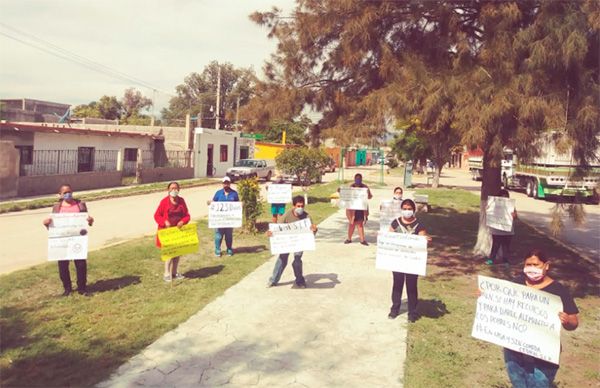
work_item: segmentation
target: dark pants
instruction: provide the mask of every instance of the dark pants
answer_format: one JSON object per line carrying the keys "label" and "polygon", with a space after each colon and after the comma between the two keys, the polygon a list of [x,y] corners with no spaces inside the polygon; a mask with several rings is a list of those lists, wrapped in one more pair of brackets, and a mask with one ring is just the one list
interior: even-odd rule
{"label": "dark pants", "polygon": [[[269,280],[271,284],[276,285],[279,281],[286,266],[287,266],[289,255],[289,253],[284,253],[279,255],[276,261],[272,276]],[[295,281],[297,285],[305,285],[305,280],[303,276],[303,264],[301,259],[304,252],[295,252],[294,255],[294,259],[292,263],[292,266],[296,280]]]}
{"label": "dark pants", "polygon": [[[87,282],[87,260],[74,260],[76,270],[77,278],[77,283],[78,291],[85,291]],[[70,260],[58,260],[59,275],[61,280],[63,284],[65,291],[72,291],[72,287],[69,266]]]}
{"label": "dark pants", "polygon": [[[509,254],[509,249],[512,237],[512,235],[492,235],[492,247],[490,255],[490,259],[494,260],[494,261],[499,261],[508,262]],[[502,257],[498,260],[497,255],[501,247],[502,251]]]}
{"label": "dark pants", "polygon": [[547,388],[551,386],[558,370],[558,365],[553,364],[521,353],[504,348],[504,355],[505,363],[510,380],[514,388]]}
{"label": "dark pants", "polygon": [[398,314],[400,309],[403,289],[405,281],[406,279],[406,285],[408,300],[408,312],[410,316],[416,314],[416,309],[418,298],[418,294],[417,285],[418,275],[401,273],[402,272],[393,272],[392,306],[390,312],[394,314]]}

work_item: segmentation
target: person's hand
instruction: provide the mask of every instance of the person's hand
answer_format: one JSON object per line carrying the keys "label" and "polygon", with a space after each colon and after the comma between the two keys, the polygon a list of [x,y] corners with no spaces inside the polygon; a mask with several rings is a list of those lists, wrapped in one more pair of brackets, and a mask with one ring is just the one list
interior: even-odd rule
{"label": "person's hand", "polygon": [[478,298],[482,296],[483,293],[482,293],[481,289],[478,288],[476,292],[476,295]]}
{"label": "person's hand", "polygon": [[566,330],[575,330],[578,326],[578,319],[577,314],[568,314],[564,312],[559,312],[558,315],[562,325]]}
{"label": "person's hand", "polygon": [[268,237],[272,237],[273,235],[272,230],[271,232],[270,230],[266,232],[266,234]]}
{"label": "person's hand", "polygon": [[316,225],[312,224],[310,228],[310,230],[314,232],[315,233],[317,232],[318,228]]}
{"label": "person's hand", "polygon": [[432,241],[432,237],[427,235],[426,238],[428,242],[431,242]]}
{"label": "person's hand", "polygon": [[88,216],[87,219],[88,225],[91,226],[92,226],[94,222],[94,218],[90,216]]}
{"label": "person's hand", "polygon": [[181,228],[184,224],[184,223],[183,221],[179,221],[177,224],[177,227]]}
{"label": "person's hand", "polygon": [[212,199],[211,201],[210,199],[206,201],[207,205],[210,205],[212,203]]}
{"label": "person's hand", "polygon": [[52,219],[50,218],[46,218],[48,219],[44,219],[43,224],[47,229],[51,224],[52,222]]}
{"label": "person's hand", "polygon": [[171,223],[167,220],[166,222],[165,220],[165,227],[171,227]]}
{"label": "person's hand", "polygon": [[515,210],[512,214],[512,217],[513,219],[517,219],[517,213]]}

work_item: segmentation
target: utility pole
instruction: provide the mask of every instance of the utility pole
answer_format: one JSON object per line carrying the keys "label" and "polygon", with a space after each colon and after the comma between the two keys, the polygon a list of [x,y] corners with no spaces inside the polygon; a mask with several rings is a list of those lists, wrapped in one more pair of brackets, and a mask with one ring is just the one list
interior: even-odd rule
{"label": "utility pole", "polygon": [[239,117],[239,111],[240,97],[239,95],[237,96],[236,109],[235,127],[236,131],[238,129]]}
{"label": "utility pole", "polygon": [[216,116],[215,125],[215,129],[219,130],[220,109],[220,99],[221,79],[221,68],[219,64],[218,70],[217,91],[216,101],[216,105],[215,118]]}

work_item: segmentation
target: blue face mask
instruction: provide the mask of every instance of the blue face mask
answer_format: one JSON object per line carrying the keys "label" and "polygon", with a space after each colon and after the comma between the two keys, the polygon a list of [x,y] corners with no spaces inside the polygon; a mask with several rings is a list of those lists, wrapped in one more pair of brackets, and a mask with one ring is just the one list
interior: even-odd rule
{"label": "blue face mask", "polygon": [[65,200],[70,200],[74,197],[73,196],[71,192],[66,192],[62,194],[62,199]]}
{"label": "blue face mask", "polygon": [[362,179],[358,179],[358,178],[354,180],[355,184],[360,184],[362,183]]}

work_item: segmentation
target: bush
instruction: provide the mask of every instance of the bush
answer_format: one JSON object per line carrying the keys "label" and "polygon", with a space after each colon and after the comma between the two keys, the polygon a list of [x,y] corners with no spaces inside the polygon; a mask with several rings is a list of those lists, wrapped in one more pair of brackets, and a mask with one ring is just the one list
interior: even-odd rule
{"label": "bush", "polygon": [[256,221],[262,212],[262,205],[260,193],[260,187],[258,183],[258,178],[254,177],[254,178],[243,179],[237,183],[237,189],[240,199],[243,203],[243,230],[252,233],[256,232]]}
{"label": "bush", "polygon": [[292,175],[295,174],[300,177],[305,172],[309,181],[320,181],[324,167],[329,163],[329,157],[323,150],[315,148],[299,147],[286,149],[277,156],[275,160],[277,165],[277,168],[284,173]]}
{"label": "bush", "polygon": [[396,168],[398,165],[398,161],[395,159],[389,159],[388,163],[387,163],[390,169],[391,168]]}

